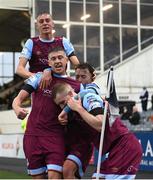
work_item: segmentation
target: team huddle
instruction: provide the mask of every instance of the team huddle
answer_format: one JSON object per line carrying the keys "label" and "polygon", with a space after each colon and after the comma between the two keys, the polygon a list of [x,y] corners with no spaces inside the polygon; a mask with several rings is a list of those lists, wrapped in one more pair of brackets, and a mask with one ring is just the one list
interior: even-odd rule
{"label": "team huddle", "polygon": [[[28,118],[26,130],[24,135],[23,144],[24,151],[27,161],[28,174],[34,179],[71,179],[82,178],[91,158],[93,152],[93,148],[99,149],[101,129],[103,122],[104,106],[106,102],[101,96],[100,90],[94,82],[96,77],[94,68],[86,63],[80,64],[75,54],[73,46],[65,37],[53,37],[52,30],[54,26],[52,18],[49,14],[43,13],[37,17],[37,25],[40,35],[37,37],[27,40],[21,54],[19,64],[16,72],[21,76],[28,79],[16,98],[14,100],[12,105],[16,114],[19,119],[24,119],[28,113],[26,109],[22,108],[22,102],[32,94],[32,108]],[[114,122],[110,123],[111,115],[108,110],[104,138],[104,143],[102,155],[108,153],[108,157],[101,163],[99,179],[134,179],[140,163],[142,155],[142,149],[140,144],[136,138],[123,124],[118,116],[114,117]],[[66,72],[68,60],[75,68],[75,80],[69,77]],[[28,62],[30,67],[29,71],[24,68]],[[96,178],[96,173],[94,173],[92,178]]]}

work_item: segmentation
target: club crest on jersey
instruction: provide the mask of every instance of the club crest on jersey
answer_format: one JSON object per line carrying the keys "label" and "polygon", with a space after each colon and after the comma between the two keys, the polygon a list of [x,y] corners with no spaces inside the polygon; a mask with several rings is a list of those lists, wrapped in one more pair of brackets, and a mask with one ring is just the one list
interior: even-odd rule
{"label": "club crest on jersey", "polygon": [[37,55],[41,55],[42,54],[41,51],[37,51],[36,53]]}

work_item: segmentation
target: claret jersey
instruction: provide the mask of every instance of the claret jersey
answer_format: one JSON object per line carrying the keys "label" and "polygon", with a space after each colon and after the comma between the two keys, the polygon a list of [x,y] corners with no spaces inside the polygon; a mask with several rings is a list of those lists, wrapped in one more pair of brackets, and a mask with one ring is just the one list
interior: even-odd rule
{"label": "claret jersey", "polygon": [[34,73],[41,72],[46,68],[48,68],[48,52],[53,48],[57,46],[62,46],[67,56],[69,57],[72,55],[74,55],[74,49],[72,44],[64,37],[56,37],[51,40],[45,40],[38,37],[33,37],[35,38],[28,39],[25,44],[24,48],[22,50],[20,57],[24,57],[29,60],[29,71]]}
{"label": "claret jersey", "polygon": [[54,102],[52,98],[52,89],[55,84],[60,82],[64,82],[69,84],[74,88],[76,92],[79,92],[80,88],[80,83],[68,77],[64,76],[58,77],[54,77],[57,75],[53,75],[53,79],[48,88],[44,89],[43,90],[39,88],[39,84],[42,74],[43,73],[37,73],[32,77],[27,80],[26,85],[22,88],[25,90],[30,93],[34,92],[33,93],[34,98],[33,99],[32,109],[28,119],[27,128],[25,134],[27,135],[46,136],[50,136],[54,134],[55,133],[59,133],[59,134],[63,133],[63,127],[58,121],[58,116],[61,111],[60,107],[57,106]]}

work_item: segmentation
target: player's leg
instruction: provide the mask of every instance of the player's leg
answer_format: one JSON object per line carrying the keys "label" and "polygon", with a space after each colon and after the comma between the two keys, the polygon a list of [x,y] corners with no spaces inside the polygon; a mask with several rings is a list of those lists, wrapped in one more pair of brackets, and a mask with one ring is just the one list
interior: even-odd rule
{"label": "player's leg", "polygon": [[32,175],[32,179],[45,179],[46,175],[45,177],[45,174],[41,174],[39,175]]}
{"label": "player's leg", "polygon": [[69,179],[82,178],[88,165],[92,155],[93,150],[93,146],[88,142],[87,142],[82,139],[79,142],[79,138],[77,142],[75,143],[77,144],[71,144],[71,146],[69,154],[67,157],[67,158],[64,163],[63,170],[63,175],[64,179]]}
{"label": "player's leg", "polygon": [[64,161],[65,157],[65,146],[64,139],[63,135],[56,135],[56,134],[52,137],[41,137],[41,140],[42,150],[45,157],[45,162],[47,167],[48,175],[48,179],[60,179],[62,178],[63,166]]}
{"label": "player's leg", "polygon": [[48,170],[48,179],[61,179],[62,177],[62,172],[52,171],[54,170]]}
{"label": "player's leg", "polygon": [[44,179],[45,177],[47,166],[46,168],[45,160],[41,151],[40,144],[38,137],[32,136],[26,136],[25,134],[23,144],[24,151],[27,161],[28,174],[32,176],[33,179]]}
{"label": "player's leg", "polygon": [[64,179],[76,179],[76,177],[75,173],[76,173],[78,169],[78,165],[73,161],[66,159],[68,160],[65,160],[63,167],[63,175]]}
{"label": "player's leg", "polygon": [[[105,179],[116,179],[114,180],[120,179],[124,179],[133,180],[135,177],[138,170],[139,166],[142,156],[142,149],[140,144],[136,137],[132,134],[126,134],[117,140],[114,145],[110,151],[107,159],[101,164],[100,177],[105,177]],[[95,172],[93,176],[94,178],[96,177],[96,173]]]}

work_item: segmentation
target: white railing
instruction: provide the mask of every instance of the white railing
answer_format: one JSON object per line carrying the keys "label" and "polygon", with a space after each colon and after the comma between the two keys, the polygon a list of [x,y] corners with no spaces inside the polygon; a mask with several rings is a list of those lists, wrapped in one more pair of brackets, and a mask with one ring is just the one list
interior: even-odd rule
{"label": "white railing", "polygon": [[[108,61],[104,63],[105,66],[115,64],[117,64],[121,62],[120,59],[121,55],[118,55]],[[136,45],[131,48],[122,53],[123,56],[129,53],[138,48],[138,45]],[[153,40],[153,36],[145,40],[141,43],[141,46],[150,41],[151,40]],[[120,62],[116,63],[112,63],[115,61],[117,60]],[[140,53],[142,51],[142,47],[141,49]],[[123,59],[124,61],[127,59]],[[128,59],[130,57],[129,55]]]}

